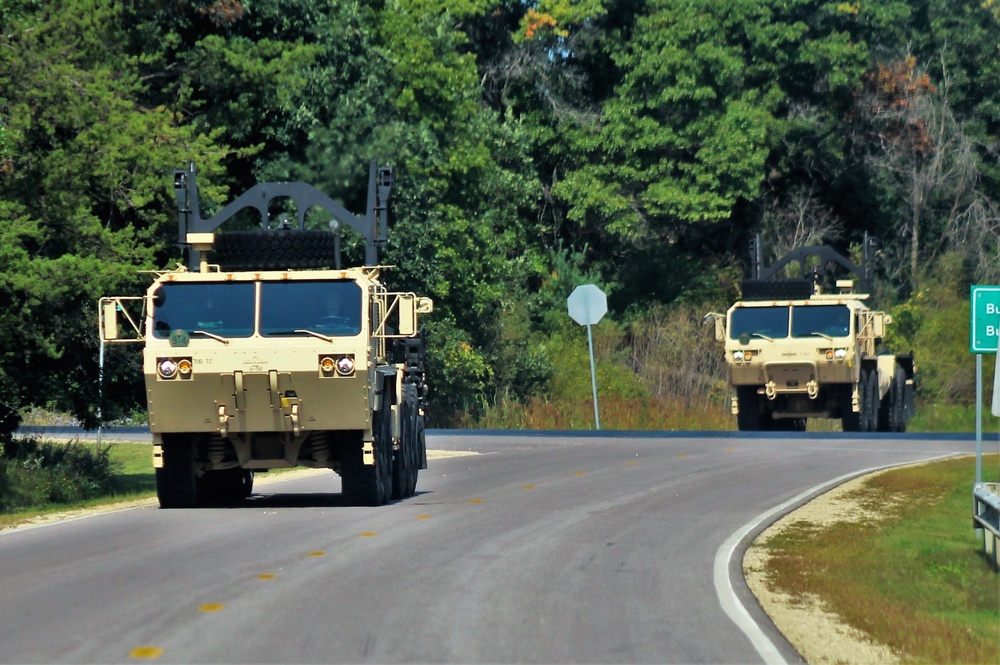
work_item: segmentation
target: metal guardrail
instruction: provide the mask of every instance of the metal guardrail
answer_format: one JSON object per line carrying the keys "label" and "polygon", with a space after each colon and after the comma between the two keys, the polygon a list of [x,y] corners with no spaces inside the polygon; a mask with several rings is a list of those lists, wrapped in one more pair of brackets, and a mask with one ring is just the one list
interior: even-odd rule
{"label": "metal guardrail", "polygon": [[1000,517],[1000,483],[980,483],[975,486],[973,494],[974,498],[973,524],[974,528],[983,530],[984,540],[983,539],[984,554],[991,559],[995,570],[1000,571]]}

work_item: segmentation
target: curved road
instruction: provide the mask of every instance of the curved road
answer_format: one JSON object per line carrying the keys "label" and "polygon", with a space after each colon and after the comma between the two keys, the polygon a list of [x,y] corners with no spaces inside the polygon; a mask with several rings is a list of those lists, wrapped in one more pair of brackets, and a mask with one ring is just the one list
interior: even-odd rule
{"label": "curved road", "polygon": [[770,625],[741,580],[739,562],[743,547],[770,520],[839,479],[878,467],[973,452],[974,442],[963,439],[794,434],[760,437],[719,434],[558,433],[431,432],[427,441],[432,450],[472,453],[432,460],[412,499],[377,508],[346,507],[341,502],[337,477],[329,471],[265,485],[243,507],[168,511],[144,507],[0,533],[0,663],[194,662],[205,663],[433,662],[630,662],[729,663],[800,661],[799,656]]}

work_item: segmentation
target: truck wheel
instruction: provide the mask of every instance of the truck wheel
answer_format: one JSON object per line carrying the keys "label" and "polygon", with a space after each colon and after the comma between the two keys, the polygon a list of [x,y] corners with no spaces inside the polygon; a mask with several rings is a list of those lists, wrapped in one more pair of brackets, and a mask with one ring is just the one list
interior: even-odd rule
{"label": "truck wheel", "polygon": [[[890,432],[895,431],[894,425],[895,417],[896,393],[896,385],[893,379],[886,394],[880,401],[878,414],[877,431],[882,432]],[[877,380],[877,372],[875,375]]]}
{"label": "truck wheel", "polygon": [[892,427],[892,431],[899,432],[906,432],[907,419],[905,405],[906,374],[902,368],[897,367],[894,377],[893,384],[893,392]]}
{"label": "truck wheel", "polygon": [[217,234],[213,248],[213,258],[223,271],[305,269],[332,268],[335,264],[335,236],[331,232],[319,230],[284,229],[236,231]]}
{"label": "truck wheel", "polygon": [[239,504],[249,495],[246,485],[246,473],[253,473],[239,468],[221,470],[209,471],[196,481],[200,499],[204,502],[215,502],[228,505]]}
{"label": "truck wheel", "polygon": [[392,499],[406,499],[415,493],[419,465],[418,454],[417,407],[416,386],[404,383],[402,399],[400,405],[400,450],[394,455],[393,468]]}
{"label": "truck wheel", "polygon": [[384,409],[376,413],[376,419],[373,444],[375,464],[370,466],[363,464],[363,454],[360,447],[355,447],[347,453],[342,462],[342,492],[348,502],[355,505],[378,506],[388,502],[392,491],[392,469],[391,424],[387,415],[388,410]]}
{"label": "truck wheel", "polygon": [[760,431],[764,429],[761,415],[759,411],[759,396],[755,386],[736,386],[738,403],[737,423],[739,431]]}
{"label": "truck wheel", "polygon": [[163,455],[163,467],[155,469],[155,479],[157,495],[160,507],[165,509],[176,508],[193,508],[199,504],[198,485],[195,472],[195,450],[193,441],[188,438],[169,439],[165,437],[162,445]]}
{"label": "truck wheel", "polygon": [[[861,413],[852,411],[852,399],[853,385],[848,385],[843,387],[840,396],[840,405],[842,429],[845,432],[856,432],[861,431]],[[864,383],[859,381],[859,391],[861,391],[861,387]],[[859,395],[859,400],[863,395],[863,390],[861,395]],[[862,402],[862,411],[863,409],[863,400]]]}
{"label": "truck wheel", "polygon": [[247,498],[251,496],[253,490],[254,478],[254,471],[249,469],[244,469],[242,472],[242,493],[244,498]]}
{"label": "truck wheel", "polygon": [[787,418],[783,419],[775,420],[776,425],[775,429],[782,431],[789,431],[802,432],[806,431],[806,418]]}
{"label": "truck wheel", "polygon": [[873,432],[877,430],[879,415],[878,377],[876,371],[862,368],[859,386],[860,393],[861,427],[861,432]]}

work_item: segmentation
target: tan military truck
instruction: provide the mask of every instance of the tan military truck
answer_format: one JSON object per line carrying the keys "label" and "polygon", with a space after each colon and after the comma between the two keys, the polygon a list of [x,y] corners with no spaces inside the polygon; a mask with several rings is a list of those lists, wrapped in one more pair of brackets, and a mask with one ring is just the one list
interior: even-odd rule
{"label": "tan military truck", "polygon": [[[145,296],[103,298],[100,309],[100,330],[104,342],[141,342],[157,493],[161,508],[175,508],[241,500],[251,493],[254,472],[297,466],[332,469],[340,475],[344,497],[352,504],[377,505],[414,495],[419,469],[426,469],[424,339],[417,317],[432,312],[432,300],[409,293],[389,291],[383,283],[376,252],[385,239],[385,217],[392,172],[372,163],[369,181],[368,210],[364,218],[352,214],[314,188],[301,183],[261,183],[209,219],[201,219],[194,166],[175,173],[180,241],[189,247],[190,265],[157,273]],[[331,229],[345,223],[364,239],[366,266],[342,267],[337,233],[304,229],[307,210],[317,207],[332,216]],[[218,226],[249,208],[258,210],[260,230],[215,233]],[[299,225],[274,221],[293,204]]]}
{"label": "tan military truck", "polygon": [[[888,314],[870,309],[872,262],[876,240],[865,235],[863,266],[858,266],[828,247],[814,246],[796,249],[768,268],[762,266],[759,237],[751,245],[752,277],[741,284],[742,298],[724,314],[714,314],[717,339],[724,344],[728,383],[734,390],[730,406],[740,431],[805,430],[808,418],[840,418],[844,431],[903,432],[914,411],[915,368],[912,354],[893,354],[885,350],[881,342],[891,318]],[[812,277],[783,279],[784,269],[793,262],[800,264],[795,274]],[[835,279],[845,268],[862,282],[862,289],[857,291],[855,279]]]}

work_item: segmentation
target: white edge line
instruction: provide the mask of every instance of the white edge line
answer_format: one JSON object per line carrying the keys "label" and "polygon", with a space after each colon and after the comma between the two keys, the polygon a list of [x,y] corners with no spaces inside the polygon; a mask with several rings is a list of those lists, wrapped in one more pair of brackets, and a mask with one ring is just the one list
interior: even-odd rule
{"label": "white edge line", "polygon": [[955,456],[961,453],[950,453],[912,462],[894,463],[870,468],[845,474],[834,479],[820,484],[799,494],[766,512],[759,515],[731,535],[717,550],[714,562],[714,583],[718,599],[722,609],[751,642],[763,661],[769,665],[778,665],[788,663],[777,648],[751,616],[736,594],[729,572],[731,559],[742,540],[751,532],[763,524],[771,521],[812,496],[821,494],[851,479],[895,467],[927,463]]}

